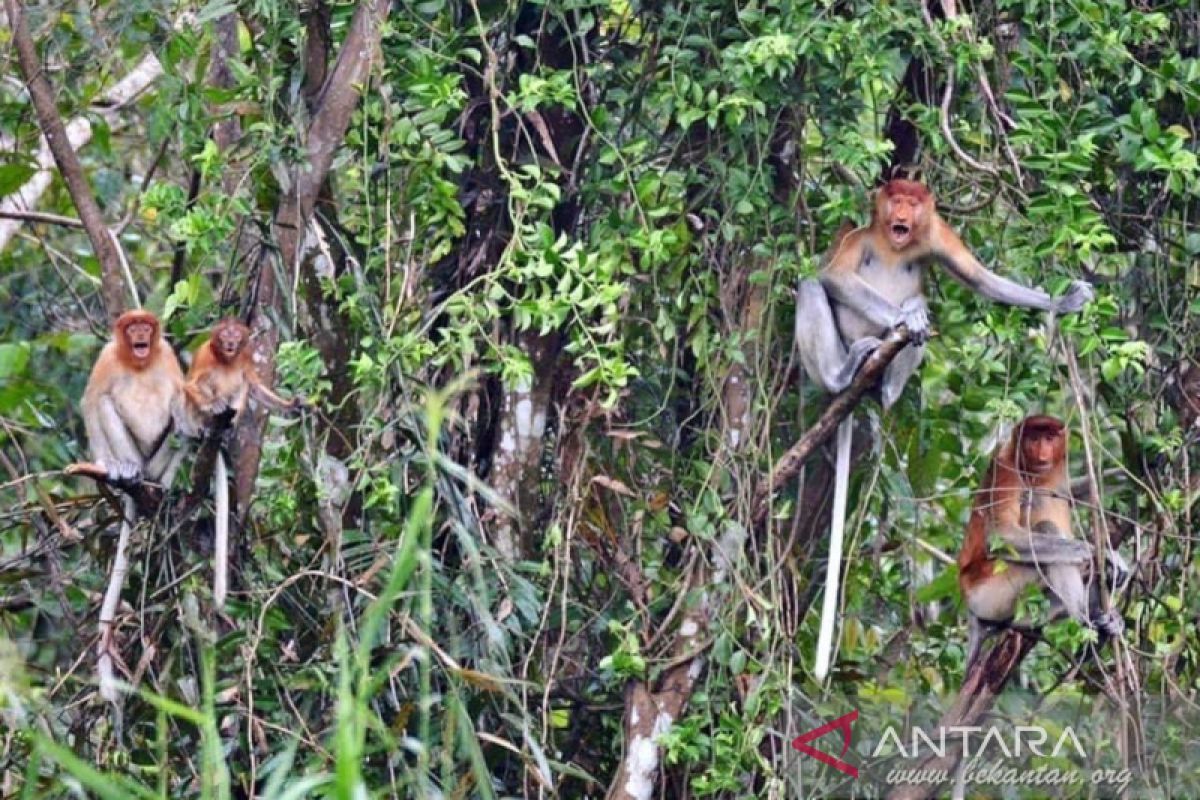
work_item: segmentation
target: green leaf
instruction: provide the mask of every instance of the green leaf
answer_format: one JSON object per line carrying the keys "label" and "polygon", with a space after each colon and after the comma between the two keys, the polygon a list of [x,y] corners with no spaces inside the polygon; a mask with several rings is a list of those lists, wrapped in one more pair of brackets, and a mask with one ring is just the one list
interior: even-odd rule
{"label": "green leaf", "polygon": [[36,168],[27,164],[5,164],[0,166],[0,198],[13,193],[21,187],[37,172]]}
{"label": "green leaf", "polygon": [[223,17],[236,11],[236,4],[227,0],[214,0],[198,12],[196,16],[193,24],[198,26],[210,21]]}
{"label": "green leaf", "polygon": [[31,349],[27,341],[17,343],[6,343],[0,344],[0,379],[9,379],[24,375],[30,358]]}
{"label": "green leaf", "polygon": [[923,603],[936,601],[955,596],[958,591],[958,575],[957,566],[952,564],[948,566],[937,575],[932,581],[916,590],[914,594],[917,601]]}

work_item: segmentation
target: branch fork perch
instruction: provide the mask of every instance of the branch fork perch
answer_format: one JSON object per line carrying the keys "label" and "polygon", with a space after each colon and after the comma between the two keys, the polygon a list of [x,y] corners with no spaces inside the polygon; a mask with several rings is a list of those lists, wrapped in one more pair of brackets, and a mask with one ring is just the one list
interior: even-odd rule
{"label": "branch fork perch", "polygon": [[831,437],[841,422],[851,414],[865,393],[876,385],[887,367],[909,342],[910,338],[907,328],[902,325],[893,329],[874,352],[865,360],[849,387],[833,399],[817,421],[776,463],[768,475],[763,478],[756,490],[752,516],[753,523],[758,526],[765,521],[770,509],[770,502],[775,493],[798,474],[807,459]]}

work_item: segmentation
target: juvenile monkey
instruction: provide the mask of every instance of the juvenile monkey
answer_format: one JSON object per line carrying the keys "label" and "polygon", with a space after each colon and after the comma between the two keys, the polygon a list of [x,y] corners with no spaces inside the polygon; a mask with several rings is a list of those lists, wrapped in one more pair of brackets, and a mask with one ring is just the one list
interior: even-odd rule
{"label": "juvenile monkey", "polygon": [[[254,369],[249,350],[250,332],[248,327],[236,319],[226,318],[216,324],[209,339],[197,351],[184,386],[188,407],[197,428],[208,428],[216,416],[231,411],[236,418],[242,414],[249,398],[277,410],[289,411],[304,408],[304,402],[300,398],[284,399],[264,385]],[[225,458],[218,453],[213,476],[213,489],[215,512],[214,539],[214,603],[217,608],[223,608],[227,591],[229,516],[229,499]]]}
{"label": "juvenile monkey", "polygon": [[213,417],[229,410],[240,416],[249,398],[276,410],[289,411],[300,409],[305,404],[300,398],[284,399],[263,384],[252,364],[249,346],[250,332],[248,327],[236,319],[226,318],[216,324],[208,341],[200,347],[195,356],[184,387],[189,402],[203,424],[211,423]]}
{"label": "juvenile monkey", "polygon": [[[1015,428],[1009,440],[998,449],[976,495],[958,563],[960,587],[969,610],[968,669],[978,656],[989,628],[1011,623],[1019,598],[1028,586],[1038,583],[1050,592],[1055,608],[1052,620],[1064,614],[1115,637],[1124,629],[1123,621],[1116,611],[1100,612],[1097,595],[1084,582],[1091,570],[1093,547],[1072,535],[1070,486],[1067,471],[1067,432],[1064,424],[1053,416],[1030,416]],[[1112,550],[1106,558],[1118,571],[1124,571],[1124,561]],[[989,551],[989,536],[996,536],[1004,547],[999,551]]]}
{"label": "juvenile monkey", "polygon": [[[888,366],[882,379],[881,400],[885,411],[899,398],[904,386],[923,358],[930,322],[923,292],[924,262],[935,261],[947,269],[951,276],[982,296],[1000,303],[1063,313],[1077,312],[1093,298],[1090,284],[1076,280],[1064,296],[1055,300],[1042,290],[1022,286],[988,271],[937,213],[932,193],[920,182],[894,178],[876,192],[871,222],[866,226],[836,235],[819,278],[802,281],[797,296],[795,338],[804,371],[827,392],[838,393],[846,388],[865,359],[879,346],[881,339],[891,329],[904,324],[911,341]],[[834,502],[825,592],[814,673],[820,681],[827,675],[831,656],[848,485],[852,419],[848,416],[838,429]]]}

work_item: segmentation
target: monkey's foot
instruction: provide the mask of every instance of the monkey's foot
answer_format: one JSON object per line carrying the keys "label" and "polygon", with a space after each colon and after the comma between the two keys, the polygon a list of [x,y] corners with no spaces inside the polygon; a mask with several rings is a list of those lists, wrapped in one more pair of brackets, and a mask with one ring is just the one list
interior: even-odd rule
{"label": "monkey's foot", "polygon": [[865,337],[854,342],[849,346],[846,359],[837,376],[836,385],[833,389],[834,393],[839,393],[849,386],[855,376],[865,360],[883,343],[881,339],[874,337]]}
{"label": "monkey's foot", "polygon": [[96,463],[106,470],[109,482],[117,485],[126,486],[141,482],[142,472],[141,465],[136,462],[117,460],[111,462],[100,460]]}
{"label": "monkey's foot", "polygon": [[1115,609],[1110,609],[1093,620],[1093,624],[1096,628],[1107,636],[1115,638],[1121,636],[1125,629],[1125,623],[1119,612]]}
{"label": "monkey's foot", "polygon": [[73,463],[64,468],[64,473],[70,475],[79,475],[122,488],[126,488],[140,482],[140,468],[136,465],[129,462],[120,462],[114,465],[103,461],[96,462],[79,462]]}

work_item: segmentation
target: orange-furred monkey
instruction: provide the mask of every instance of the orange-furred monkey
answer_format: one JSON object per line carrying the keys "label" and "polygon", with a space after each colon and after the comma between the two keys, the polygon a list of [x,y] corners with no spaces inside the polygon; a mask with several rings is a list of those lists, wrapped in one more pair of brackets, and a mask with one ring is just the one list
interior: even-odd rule
{"label": "orange-furred monkey", "polygon": [[[860,366],[890,329],[904,324],[912,340],[889,365],[882,380],[881,399],[884,409],[891,407],[922,360],[930,323],[923,292],[924,262],[934,261],[946,268],[953,277],[980,295],[997,302],[1065,314],[1080,310],[1093,296],[1090,284],[1076,280],[1064,296],[1055,300],[1042,290],[1022,286],[988,271],[937,213],[932,193],[919,182],[894,178],[876,192],[871,224],[836,237],[818,278],[802,281],[797,296],[795,338],[804,371],[828,392],[837,393],[847,388]],[[826,585],[814,673],[820,681],[827,675],[831,657],[846,502],[852,420],[848,416],[839,427],[834,502]]]}
{"label": "orange-furred monkey", "polygon": [[[1049,590],[1056,608],[1052,620],[1064,613],[1086,625],[1115,636],[1123,630],[1123,621],[1116,611],[1101,612],[1084,579],[1091,572],[1093,547],[1072,535],[1070,486],[1067,468],[1067,433],[1065,425],[1053,416],[1030,416],[1015,428],[1009,440],[999,447],[977,493],[959,558],[959,584],[969,611],[968,669],[977,658],[988,628],[1011,623],[1018,600],[1027,586],[1037,583]],[[1127,571],[1120,556],[1110,549],[1107,560],[1118,574]],[[1002,551],[989,552],[989,537],[997,536],[1003,546]]]}
{"label": "orange-furred monkey", "polygon": [[129,311],[120,316],[114,326],[114,337],[102,350],[91,372],[82,401],[82,410],[92,459],[106,470],[111,481],[147,479],[169,483],[180,457],[165,444],[174,422],[182,421],[181,396],[184,377],[174,353],[161,337],[159,320],[149,311]]}
{"label": "orange-furred monkey", "polygon": [[[238,417],[245,409],[249,398],[278,410],[294,410],[304,407],[302,399],[285,400],[266,387],[259,378],[251,361],[249,327],[235,319],[227,318],[216,323],[209,339],[200,347],[195,356],[184,387],[190,412],[197,427],[208,427],[215,416],[231,410]],[[214,606],[223,608],[227,592],[229,518],[229,500],[225,457],[218,453],[213,476],[213,489],[215,513],[214,538]]]}
{"label": "orange-furred monkey", "polygon": [[[103,348],[91,372],[81,403],[92,460],[106,471],[109,480],[118,483],[147,479],[158,481],[168,488],[186,450],[175,450],[167,443],[173,424],[185,429],[188,423],[182,405],[183,375],[172,348],[162,339],[159,319],[147,311],[129,311],[120,316],[114,326],[113,339]],[[119,697],[113,667],[112,626],[128,566],[127,549],[136,510],[132,497],[127,495],[110,578],[100,610],[97,672],[101,697],[115,703]]]}
{"label": "orange-furred monkey", "polygon": [[216,324],[208,341],[199,348],[189,371],[185,388],[189,402],[198,413],[202,423],[211,422],[212,417],[230,409],[239,416],[244,409],[249,398],[277,410],[294,410],[303,407],[303,401],[298,398],[284,399],[265,386],[259,378],[251,360],[249,327],[235,319],[226,318]]}

